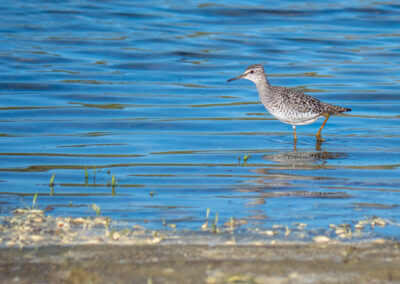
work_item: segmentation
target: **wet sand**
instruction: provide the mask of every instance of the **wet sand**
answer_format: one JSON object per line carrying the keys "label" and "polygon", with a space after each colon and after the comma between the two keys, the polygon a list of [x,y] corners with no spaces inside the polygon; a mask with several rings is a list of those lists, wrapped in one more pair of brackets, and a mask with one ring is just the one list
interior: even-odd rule
{"label": "wet sand", "polygon": [[256,246],[252,245],[219,245],[215,246],[199,245],[160,244],[150,245],[103,245],[51,246],[35,248],[6,248],[0,250],[0,277],[3,283],[400,283],[400,244],[390,242],[381,244],[370,242],[353,244],[289,244]]}
{"label": "wet sand", "polygon": [[[326,235],[319,235],[304,241],[296,237],[307,233],[303,227],[296,232],[281,228],[270,230],[238,234],[234,232],[235,222],[229,227],[203,226],[204,232],[175,231],[168,226],[162,231],[150,231],[140,226],[136,225],[131,228],[120,228],[107,217],[52,217],[37,209],[16,209],[13,216],[1,217],[0,232],[0,275],[1,283],[400,283],[400,243],[381,239],[357,241],[349,228],[335,227],[331,228],[332,239]],[[377,218],[356,224],[362,226],[382,226],[384,221]]]}

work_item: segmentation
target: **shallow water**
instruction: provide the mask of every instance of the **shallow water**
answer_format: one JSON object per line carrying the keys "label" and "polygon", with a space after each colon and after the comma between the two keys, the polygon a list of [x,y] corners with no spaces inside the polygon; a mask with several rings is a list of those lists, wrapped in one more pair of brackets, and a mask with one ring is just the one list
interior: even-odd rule
{"label": "shallow water", "polygon": [[[245,6],[241,1],[221,1],[217,4],[198,1],[148,1],[141,3],[118,1],[71,1],[67,3],[27,1],[1,3],[0,93],[0,213],[7,216],[13,208],[31,206],[35,192],[39,208],[47,208],[49,214],[71,216],[96,215],[89,205],[96,203],[101,209],[102,215],[155,229],[162,228],[163,221],[176,224],[178,229],[200,230],[209,207],[212,219],[218,211],[218,224],[228,222],[231,217],[245,220],[246,226],[268,228],[275,224],[292,225],[305,222],[310,229],[328,228],[329,224],[353,224],[361,219],[376,216],[384,218],[390,225],[374,230],[373,236],[400,239],[400,221],[400,95],[400,5],[396,2],[362,1],[326,1],[322,3],[283,1],[273,6],[265,6],[261,0]],[[264,63],[271,84],[299,88],[324,101],[353,109],[350,113],[330,119],[323,132],[326,142],[316,145],[314,136],[321,122],[297,128],[299,138],[295,152],[293,146],[292,127],[274,120],[260,103],[253,83],[243,80],[227,83],[226,79],[239,75],[249,64]],[[53,173],[55,185],[51,188],[49,182]],[[118,186],[110,185],[114,174]],[[244,156],[251,156],[244,165]]]}

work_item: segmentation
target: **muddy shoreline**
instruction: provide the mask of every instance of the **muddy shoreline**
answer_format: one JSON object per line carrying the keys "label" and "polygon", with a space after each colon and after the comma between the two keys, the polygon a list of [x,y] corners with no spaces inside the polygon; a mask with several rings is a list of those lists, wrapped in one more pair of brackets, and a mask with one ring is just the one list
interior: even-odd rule
{"label": "muddy shoreline", "polygon": [[[400,242],[381,239],[356,240],[356,232],[345,226],[334,226],[322,235],[310,236],[306,242],[303,236],[309,234],[304,225],[291,230],[286,227],[275,227],[270,230],[249,230],[244,233],[237,232],[235,220],[228,226],[202,226],[203,231],[182,231],[176,230],[167,225],[163,231],[150,231],[139,225],[128,228],[118,228],[118,224],[105,217],[81,217],[75,218],[46,216],[43,210],[33,209],[16,209],[13,216],[2,217],[0,227],[0,278],[2,283],[384,283],[400,283]],[[369,226],[385,226],[385,221],[378,218],[373,218],[356,224],[353,229],[362,230],[356,225]]]}
{"label": "muddy shoreline", "polygon": [[216,245],[216,246],[181,244],[127,245],[89,245],[67,246],[49,246],[34,248],[0,248],[0,278],[3,283],[396,283],[400,282],[400,242],[390,242],[380,244],[368,242],[354,244],[305,244],[253,245]]}

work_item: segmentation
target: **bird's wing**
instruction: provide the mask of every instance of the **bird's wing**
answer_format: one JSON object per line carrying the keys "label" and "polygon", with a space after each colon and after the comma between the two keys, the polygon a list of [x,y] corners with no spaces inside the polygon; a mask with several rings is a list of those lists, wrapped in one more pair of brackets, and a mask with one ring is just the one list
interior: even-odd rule
{"label": "bird's wing", "polygon": [[326,104],[313,97],[310,96],[297,89],[292,88],[280,87],[275,87],[277,92],[279,92],[284,104],[288,104],[293,106],[298,111],[304,113],[310,113],[322,114],[327,111]]}

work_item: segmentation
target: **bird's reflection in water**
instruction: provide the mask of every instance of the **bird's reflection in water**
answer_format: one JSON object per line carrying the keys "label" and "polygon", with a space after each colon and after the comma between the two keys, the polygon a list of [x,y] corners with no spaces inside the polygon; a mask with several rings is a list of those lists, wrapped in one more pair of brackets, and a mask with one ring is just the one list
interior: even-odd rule
{"label": "bird's reflection in water", "polygon": [[283,164],[295,166],[319,165],[321,166],[326,164],[328,160],[341,159],[346,158],[348,154],[341,152],[331,152],[325,151],[321,149],[321,144],[317,142],[315,151],[310,151],[296,150],[296,146],[293,151],[289,151],[278,153],[273,154],[269,154],[262,156],[262,159]]}
{"label": "bird's reflection in water", "polygon": [[[321,149],[320,145],[317,145],[315,150],[307,149],[288,151],[283,151],[279,153],[263,155],[262,159],[274,162],[279,163],[279,166],[272,166],[259,168],[251,170],[265,178],[252,179],[249,183],[257,184],[259,185],[248,190],[248,192],[257,192],[258,196],[254,196],[252,201],[247,204],[251,206],[258,206],[264,204],[266,198],[289,197],[329,198],[340,199],[345,198],[349,198],[349,194],[342,192],[332,192],[326,189],[319,191],[318,187],[339,178],[335,177],[311,174],[309,175],[303,173],[301,174],[293,172],[286,172],[286,170],[294,169],[315,170],[326,164],[329,160],[342,159],[346,158],[348,154],[341,152],[330,152]],[[309,182],[313,182],[313,186],[309,187]],[[298,183],[305,180],[305,184]]]}

